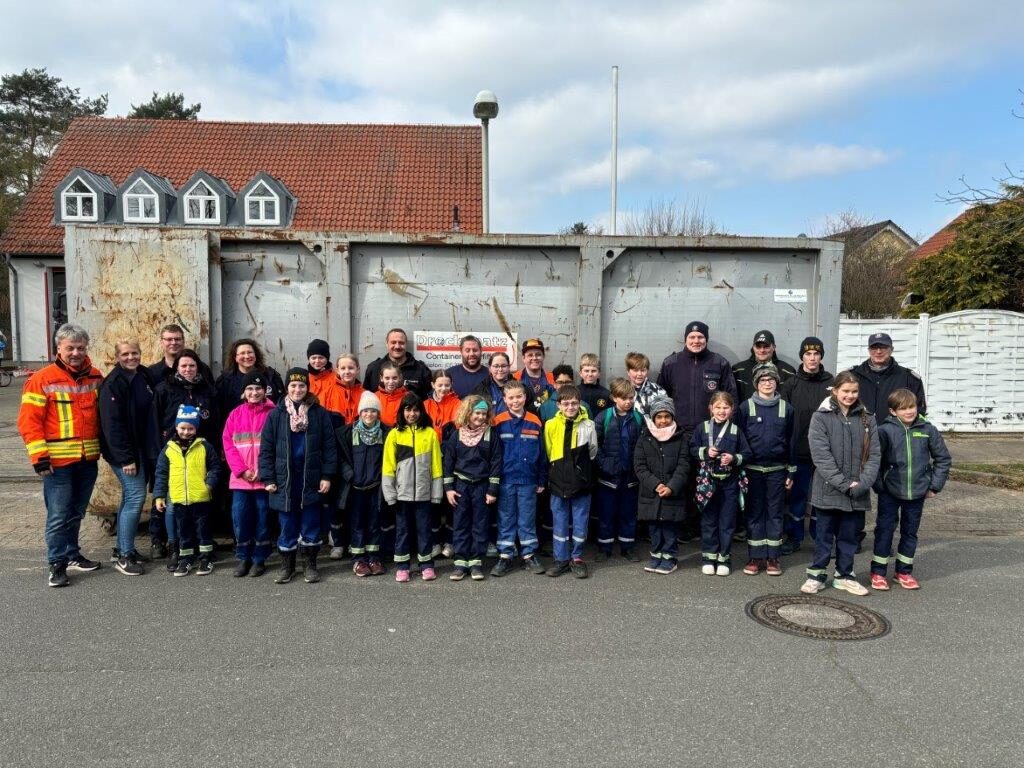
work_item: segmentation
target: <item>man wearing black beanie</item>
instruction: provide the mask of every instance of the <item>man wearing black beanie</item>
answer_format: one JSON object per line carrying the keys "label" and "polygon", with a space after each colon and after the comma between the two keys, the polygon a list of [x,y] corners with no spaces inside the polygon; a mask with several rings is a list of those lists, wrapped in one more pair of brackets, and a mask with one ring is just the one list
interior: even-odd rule
{"label": "man wearing black beanie", "polygon": [[[790,494],[788,512],[784,521],[784,536],[781,554],[788,555],[800,549],[805,534],[804,519],[813,472],[808,439],[810,421],[813,414],[830,394],[833,375],[823,368],[824,347],[822,341],[816,337],[807,337],[801,342],[800,351],[801,363],[795,374],[784,382],[780,390],[781,397],[790,403],[794,410],[794,425],[793,434],[795,463],[797,468]],[[815,522],[812,518],[811,535],[813,540]]]}

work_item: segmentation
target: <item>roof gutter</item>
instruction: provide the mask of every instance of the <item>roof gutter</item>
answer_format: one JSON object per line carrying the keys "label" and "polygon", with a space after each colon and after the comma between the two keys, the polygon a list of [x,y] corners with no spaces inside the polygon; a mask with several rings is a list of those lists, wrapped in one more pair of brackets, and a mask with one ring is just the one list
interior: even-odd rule
{"label": "roof gutter", "polygon": [[21,336],[20,322],[21,318],[20,303],[20,293],[18,285],[18,272],[14,265],[11,253],[4,253],[3,257],[11,276],[11,304],[12,326],[12,358],[16,363],[22,359],[20,342]]}

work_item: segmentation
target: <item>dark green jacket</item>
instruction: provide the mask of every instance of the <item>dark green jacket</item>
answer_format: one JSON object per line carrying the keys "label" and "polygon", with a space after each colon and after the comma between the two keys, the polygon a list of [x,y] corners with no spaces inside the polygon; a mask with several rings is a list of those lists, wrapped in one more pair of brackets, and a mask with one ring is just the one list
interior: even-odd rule
{"label": "dark green jacket", "polygon": [[951,456],[938,429],[920,414],[911,426],[907,428],[896,416],[890,416],[878,429],[881,452],[881,466],[873,489],[878,493],[885,492],[901,500],[916,500],[924,498],[928,491],[939,492],[946,483],[952,463]]}

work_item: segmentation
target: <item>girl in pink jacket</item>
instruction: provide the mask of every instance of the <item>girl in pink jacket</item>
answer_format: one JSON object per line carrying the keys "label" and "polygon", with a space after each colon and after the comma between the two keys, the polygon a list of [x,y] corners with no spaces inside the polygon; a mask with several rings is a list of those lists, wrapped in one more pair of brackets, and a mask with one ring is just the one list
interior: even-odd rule
{"label": "girl in pink jacket", "polygon": [[263,426],[274,406],[266,397],[267,383],[266,374],[254,370],[245,375],[242,382],[242,404],[233,409],[226,422],[222,438],[226,460],[230,470],[229,487],[232,491],[232,516],[238,564],[234,572],[235,577],[253,576],[257,577],[266,572],[265,562],[271,551],[270,515],[268,495],[258,478],[260,439]]}

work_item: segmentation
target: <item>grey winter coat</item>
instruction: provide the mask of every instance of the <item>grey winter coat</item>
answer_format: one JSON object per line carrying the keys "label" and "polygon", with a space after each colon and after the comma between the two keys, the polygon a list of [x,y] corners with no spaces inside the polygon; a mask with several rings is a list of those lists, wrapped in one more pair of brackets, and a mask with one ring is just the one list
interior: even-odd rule
{"label": "grey winter coat", "polygon": [[[876,422],[859,401],[850,408],[848,414],[844,416],[837,402],[831,397],[824,401],[811,418],[808,437],[812,461],[815,467],[811,491],[811,505],[818,508],[851,511],[865,511],[871,509],[870,492],[878,472],[881,454]],[[863,460],[865,439],[869,447],[867,459]],[[852,482],[860,483],[851,492]]]}
{"label": "grey winter coat", "polygon": [[938,493],[946,483],[952,463],[952,458],[938,429],[920,415],[908,429],[897,417],[891,416],[879,427],[881,453],[881,469],[873,490],[879,493],[883,491],[902,500],[915,500],[924,498],[929,491]]}

